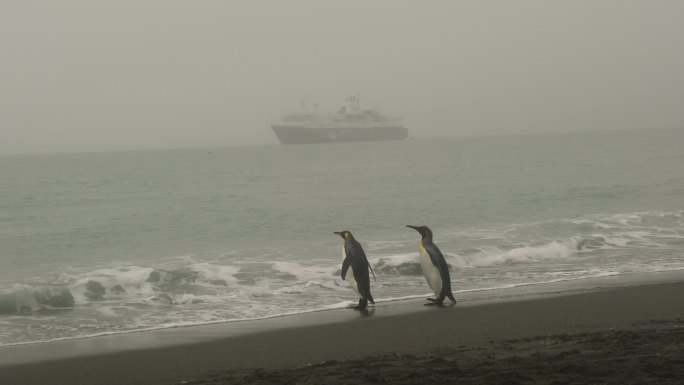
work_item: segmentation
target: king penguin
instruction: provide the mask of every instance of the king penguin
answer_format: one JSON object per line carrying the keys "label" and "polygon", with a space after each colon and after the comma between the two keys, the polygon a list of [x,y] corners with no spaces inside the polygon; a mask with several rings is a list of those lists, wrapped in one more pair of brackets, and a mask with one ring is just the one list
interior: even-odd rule
{"label": "king penguin", "polygon": [[357,292],[360,298],[356,309],[362,310],[366,309],[368,302],[375,304],[370,291],[369,268],[372,273],[372,268],[371,268],[364,251],[359,242],[355,240],[353,236],[350,232],[345,230],[340,232],[333,232],[339,235],[344,239],[344,243],[342,256],[343,260],[341,274],[341,278],[348,281],[353,289]]}
{"label": "king penguin", "polygon": [[438,305],[442,305],[447,296],[453,303],[457,302],[453,297],[448,266],[443,255],[439,249],[432,241],[433,235],[431,230],[426,226],[417,226],[407,225],[406,227],[412,228],[420,233],[422,237],[419,247],[421,267],[425,277],[436,298],[428,298],[428,300]]}

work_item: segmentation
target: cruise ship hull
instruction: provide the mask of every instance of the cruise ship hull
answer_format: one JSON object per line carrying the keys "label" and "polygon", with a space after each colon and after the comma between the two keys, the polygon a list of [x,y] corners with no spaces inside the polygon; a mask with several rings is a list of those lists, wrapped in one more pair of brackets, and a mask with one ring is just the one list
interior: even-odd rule
{"label": "cruise ship hull", "polygon": [[318,127],[306,127],[291,125],[271,125],[272,129],[282,144],[305,144],[324,143],[378,141],[401,140],[406,139],[408,134],[407,128],[399,126],[375,127],[351,127],[347,128],[341,127],[330,128]]}

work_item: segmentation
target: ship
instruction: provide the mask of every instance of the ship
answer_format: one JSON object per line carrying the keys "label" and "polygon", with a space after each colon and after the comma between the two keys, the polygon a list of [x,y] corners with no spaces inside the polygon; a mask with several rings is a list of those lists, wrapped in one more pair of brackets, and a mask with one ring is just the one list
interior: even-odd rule
{"label": "ship", "polygon": [[301,144],[378,141],[401,140],[406,139],[408,135],[408,129],[403,126],[402,118],[385,116],[379,112],[377,108],[369,109],[362,109],[359,96],[354,96],[345,99],[341,107],[334,113],[321,113],[310,111],[306,105],[306,101],[302,101],[301,110],[293,113],[283,114],[280,120],[271,124],[271,128],[281,143],[285,145],[294,144]]}

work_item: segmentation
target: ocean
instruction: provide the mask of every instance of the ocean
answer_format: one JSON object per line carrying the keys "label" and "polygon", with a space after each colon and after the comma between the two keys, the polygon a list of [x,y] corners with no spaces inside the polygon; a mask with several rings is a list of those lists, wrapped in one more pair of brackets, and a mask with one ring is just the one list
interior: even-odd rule
{"label": "ocean", "polygon": [[357,303],[356,295],[340,277],[342,241],[333,231],[350,230],[363,246],[378,279],[370,284],[376,302],[399,301],[431,295],[418,261],[419,234],[404,225],[429,225],[450,266],[454,294],[531,285],[544,291],[544,283],[651,272],[684,269],[684,130],[665,129],[414,140],[388,142],[39,155],[0,155],[0,345],[13,345],[182,326],[256,319],[341,308]]}

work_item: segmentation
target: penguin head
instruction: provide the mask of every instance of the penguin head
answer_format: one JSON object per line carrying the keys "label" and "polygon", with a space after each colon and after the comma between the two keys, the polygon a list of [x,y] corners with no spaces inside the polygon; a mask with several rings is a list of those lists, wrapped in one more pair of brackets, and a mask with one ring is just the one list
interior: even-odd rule
{"label": "penguin head", "polygon": [[345,240],[350,239],[354,239],[350,231],[344,230],[345,231],[335,232],[334,233],[339,235]]}
{"label": "penguin head", "polygon": [[413,229],[420,233],[422,237],[422,239],[432,240],[432,233],[430,229],[426,226],[419,226],[407,225],[406,227],[412,228]]}

